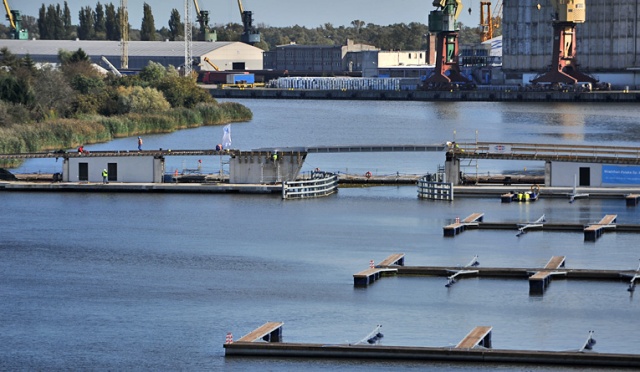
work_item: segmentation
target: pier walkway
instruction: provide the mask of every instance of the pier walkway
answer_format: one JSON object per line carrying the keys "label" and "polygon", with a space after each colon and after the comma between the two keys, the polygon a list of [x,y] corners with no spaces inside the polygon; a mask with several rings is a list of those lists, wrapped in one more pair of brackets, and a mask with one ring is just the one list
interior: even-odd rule
{"label": "pier walkway", "polygon": [[[566,256],[553,256],[544,267],[514,268],[479,267],[478,256],[475,256],[471,262],[464,266],[412,266],[392,264],[388,266],[380,266],[375,269],[392,269],[394,275],[403,276],[425,276],[448,277],[447,287],[451,287],[451,275],[472,274],[481,278],[505,278],[528,279],[530,286],[530,294],[541,294],[548,285],[552,275],[561,275],[563,279],[572,280],[613,281],[635,284],[635,280],[640,279],[640,265],[637,269],[619,270],[565,268]],[[365,272],[354,274],[354,285],[358,286],[356,282],[356,276]],[[367,282],[365,286],[371,283]]]}
{"label": "pier walkway", "polygon": [[[491,349],[491,326],[480,326],[475,328],[455,347],[391,346],[386,345],[311,343],[283,343],[281,339],[264,342],[233,342],[229,333],[224,347],[225,357],[241,357],[245,356],[269,358],[335,358],[373,360],[393,360],[404,361],[411,360],[455,362],[459,363],[516,365],[544,364],[558,366],[582,366],[606,368],[616,367],[640,369],[640,354],[600,353],[587,353],[580,349],[572,351],[521,350]],[[588,348],[592,348],[595,343],[590,343]],[[589,333],[590,340],[594,332]]]}

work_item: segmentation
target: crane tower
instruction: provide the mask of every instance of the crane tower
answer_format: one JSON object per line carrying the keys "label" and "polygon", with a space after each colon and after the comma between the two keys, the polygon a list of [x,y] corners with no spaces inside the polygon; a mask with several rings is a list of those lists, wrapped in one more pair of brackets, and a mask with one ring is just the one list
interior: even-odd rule
{"label": "crane tower", "polygon": [[187,77],[191,76],[192,70],[192,32],[190,10],[190,4],[189,0],[184,0],[184,31],[185,39],[184,72],[184,76]]}
{"label": "crane tower", "polygon": [[585,22],[586,14],[585,0],[551,0],[554,9],[553,30],[553,51],[551,67],[549,71],[531,81],[533,83],[569,84],[573,85],[579,82],[596,84],[598,80],[588,75],[578,71],[576,40],[576,24]]}
{"label": "crane tower", "polygon": [[462,9],[462,2],[459,0],[434,0],[432,4],[438,9],[430,12],[429,17],[428,24],[430,32],[436,33],[436,65],[433,74],[425,80],[423,88],[428,89],[444,89],[448,90],[458,85],[465,85],[471,83],[468,79],[461,74],[458,62],[458,30],[456,21],[459,16]]}
{"label": "crane tower", "polygon": [[129,37],[128,30],[129,32],[127,0],[120,0],[120,17],[119,17],[121,33],[121,69],[128,69],[128,43]]}

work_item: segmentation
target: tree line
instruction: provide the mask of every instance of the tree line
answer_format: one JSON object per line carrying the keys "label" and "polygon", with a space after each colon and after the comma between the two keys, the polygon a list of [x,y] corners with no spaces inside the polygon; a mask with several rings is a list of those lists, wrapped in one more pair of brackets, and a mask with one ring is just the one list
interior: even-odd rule
{"label": "tree line", "polygon": [[[121,39],[121,25],[126,23],[129,39],[145,41],[165,40],[180,41],[184,40],[184,24],[179,11],[173,8],[167,25],[156,29],[155,22],[151,6],[147,3],[143,3],[143,17],[140,30],[132,29],[125,11],[111,3],[103,4],[98,1],[95,7],[85,6],[78,11],[78,25],[72,25],[71,11],[66,0],[62,5],[58,4],[42,5],[37,18],[23,14],[23,27],[27,29],[31,38],[47,40],[110,40],[117,41]],[[265,24],[257,24],[261,35],[261,42],[255,45],[264,50],[273,50],[276,46],[293,43],[307,45],[343,45],[348,38],[358,43],[373,45],[383,50],[423,50],[427,47],[429,31],[427,25],[418,22],[404,23],[382,26],[360,20],[353,20],[349,26],[334,27],[330,22],[314,28],[309,28],[297,25],[288,27],[271,27]],[[239,41],[244,27],[240,23],[215,24],[210,28],[216,31],[220,41]],[[480,42],[481,32],[479,27],[469,27],[461,23],[459,41],[464,44],[473,44]],[[0,25],[0,38],[10,38],[10,29],[5,25]],[[199,26],[192,24],[192,35],[203,34]],[[495,36],[502,35],[499,27],[495,32]]]}

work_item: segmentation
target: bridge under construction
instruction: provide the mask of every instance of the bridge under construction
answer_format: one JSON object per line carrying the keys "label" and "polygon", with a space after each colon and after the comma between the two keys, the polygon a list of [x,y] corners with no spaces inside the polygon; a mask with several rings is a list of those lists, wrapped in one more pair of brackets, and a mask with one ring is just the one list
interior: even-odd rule
{"label": "bridge under construction", "polygon": [[[579,186],[615,187],[620,186],[640,185],[640,147],[494,142],[448,142],[440,144],[356,145],[263,148],[247,151],[233,149],[217,151],[212,149],[194,150],[178,150],[166,149],[135,151],[97,151],[93,152],[55,151],[14,154],[0,154],[0,160],[9,160],[39,158],[61,158],[70,164],[64,169],[72,175],[73,168],[94,160],[100,169],[115,164],[125,170],[130,158],[147,158],[156,162],[148,167],[156,167],[153,180],[148,182],[162,182],[158,174],[164,173],[164,158],[171,156],[213,156],[228,157],[230,182],[255,184],[292,181],[297,178],[308,154],[370,152],[441,152],[445,154],[445,166],[446,182],[456,185],[461,183],[460,161],[464,159],[482,160],[529,161],[545,162],[545,186],[574,186],[579,178]],[[74,177],[64,177],[64,181],[74,181]],[[125,178],[119,182],[131,182]]]}

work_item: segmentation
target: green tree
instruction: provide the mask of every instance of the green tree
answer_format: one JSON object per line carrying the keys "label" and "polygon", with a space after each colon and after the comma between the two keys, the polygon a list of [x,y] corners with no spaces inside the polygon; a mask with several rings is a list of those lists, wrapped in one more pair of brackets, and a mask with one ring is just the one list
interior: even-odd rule
{"label": "green tree", "polygon": [[172,107],[181,107],[192,108],[199,103],[203,102],[206,103],[215,101],[206,90],[198,88],[195,79],[190,77],[184,77],[176,75],[168,75],[158,84],[157,89],[162,92]]}
{"label": "green tree", "polygon": [[69,64],[81,62],[90,62],[89,56],[80,47],[77,51],[73,52],[69,52],[65,50],[59,50],[58,54],[58,58],[63,66]]}
{"label": "green tree", "polygon": [[168,23],[170,40],[174,41],[178,41],[182,37],[184,36],[184,25],[181,21],[181,16],[177,9],[173,8],[171,12],[170,18]]}
{"label": "green tree", "polygon": [[106,22],[104,9],[102,4],[99,1],[96,5],[94,16],[95,34],[97,39],[102,40],[106,39]]}
{"label": "green tree", "polygon": [[112,3],[106,4],[105,17],[105,32],[107,40],[117,41],[120,39],[119,35],[120,33],[118,29],[118,25],[115,7]]}
{"label": "green tree", "polygon": [[151,61],[142,70],[138,75],[139,80],[140,80],[143,86],[157,86],[167,75],[167,70],[162,64]]}
{"label": "green tree", "polygon": [[33,92],[28,82],[12,74],[2,73],[4,74],[0,74],[0,99],[9,102],[16,104],[31,105],[34,98]]}
{"label": "green tree", "polygon": [[155,32],[156,32],[155,28],[154,19],[150,5],[145,2],[143,6],[143,16],[140,33],[141,33],[140,37],[142,41],[155,41]]}
{"label": "green tree", "polygon": [[162,93],[156,89],[148,87],[145,88],[138,86],[132,87],[122,87],[118,88],[118,112],[122,114],[129,113],[156,113],[169,110],[171,106]]}
{"label": "green tree", "polygon": [[70,39],[74,30],[73,24],[72,24],[70,8],[69,7],[67,1],[64,2],[63,17],[63,26],[65,30],[65,39]]}
{"label": "green tree", "polygon": [[58,3],[55,9],[55,15],[53,20],[54,34],[54,40],[62,40],[66,38],[66,31],[64,27],[64,22],[62,9]]}
{"label": "green tree", "polygon": [[40,38],[44,40],[48,40],[49,39],[49,35],[47,34],[46,19],[46,9],[44,4],[43,3],[41,7],[39,10],[39,16],[37,20],[38,29],[40,36]]}
{"label": "green tree", "polygon": [[90,6],[86,6],[81,9],[79,13],[79,25],[77,29],[78,38],[82,40],[90,40],[93,38],[95,30],[94,27],[94,20],[95,18],[94,13]]}
{"label": "green tree", "polygon": [[20,62],[20,66],[27,70],[31,75],[35,75],[35,74],[37,70],[35,61],[32,58],[28,52],[21,60]]}
{"label": "green tree", "polygon": [[45,21],[46,36],[48,40],[55,40],[56,36],[57,13],[54,5],[49,5],[46,12]]}
{"label": "green tree", "polygon": [[72,113],[72,105],[75,99],[76,94],[70,86],[67,79],[61,71],[47,66],[38,71],[38,75],[34,82],[34,87],[35,97],[34,108],[37,119],[56,118],[65,116]]}
{"label": "green tree", "polygon": [[19,65],[19,61],[17,57],[6,47],[4,47],[0,49],[0,65],[8,67],[9,70],[13,70],[17,68]]}

